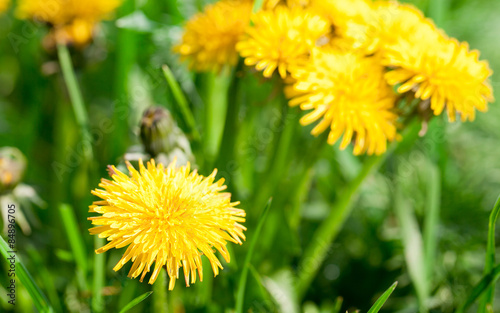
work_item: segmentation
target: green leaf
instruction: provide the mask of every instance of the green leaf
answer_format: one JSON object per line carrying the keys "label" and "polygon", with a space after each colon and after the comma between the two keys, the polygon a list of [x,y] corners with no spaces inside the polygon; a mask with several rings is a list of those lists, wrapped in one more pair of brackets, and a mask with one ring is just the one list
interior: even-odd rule
{"label": "green leaf", "polygon": [[190,129],[191,133],[196,141],[200,139],[200,135],[196,127],[196,122],[194,118],[193,114],[189,107],[188,101],[184,95],[181,88],[170,69],[167,65],[163,65],[162,68],[165,77],[175,99],[180,109],[182,115],[186,124]]}
{"label": "green leaf", "polygon": [[423,241],[416,216],[415,215],[413,205],[403,193],[400,186],[396,186],[394,201],[394,211],[398,221],[401,237],[402,244],[404,248],[404,254],[406,263],[408,268],[408,272],[416,292],[420,308],[425,310],[425,305],[429,293],[427,275],[426,277],[425,257]]}
{"label": "green leaf", "polygon": [[425,176],[426,182],[426,205],[427,211],[425,215],[425,219],[423,229],[424,255],[426,276],[429,285],[433,276],[433,271],[435,263],[435,257],[438,245],[437,236],[437,229],[439,224],[441,189],[441,179],[439,170],[430,160],[426,165],[425,171],[422,172],[428,175]]}
{"label": "green leaf", "polygon": [[249,249],[246,255],[240,279],[238,286],[237,292],[236,305],[236,313],[242,313],[243,309],[245,294],[246,283],[250,266],[250,263],[262,229],[270,208],[271,206],[272,199],[270,199],[267,204],[260,218],[252,239]]}
{"label": "green leaf", "polygon": [[[486,258],[484,272],[485,275],[490,272],[493,268],[495,263],[495,226],[498,218],[500,214],[500,196],[496,202],[494,207],[490,215],[489,221],[488,236]],[[480,313],[485,313],[488,305],[493,305],[495,285],[494,281],[489,289],[486,292],[478,311]]]}
{"label": "green leaf", "polygon": [[73,208],[67,204],[60,204],[59,209],[66,234],[77,265],[81,271],[85,278],[88,268],[86,250],[83,239],[81,235],[82,233],[79,228],[75,217]]}
{"label": "green leaf", "polygon": [[50,312],[54,312],[46,297],[45,296],[37,285],[32,277],[24,265],[17,254],[18,253],[12,252],[4,238],[0,236],[0,252],[6,261],[9,262],[13,259],[15,260],[16,268],[16,275],[27,290],[33,300],[34,304],[38,311],[43,313]]}
{"label": "green leaf", "polygon": [[130,302],[124,307],[121,309],[119,313],[124,313],[128,311],[141,302],[150,296],[153,292],[154,291],[149,291],[151,292],[147,292],[137,297]]}
{"label": "green leaf", "polygon": [[398,283],[399,282],[395,282],[384,292],[370,309],[368,312],[369,313],[375,313],[379,312],[379,311],[385,303],[389,297],[395,289]]}
{"label": "green leaf", "polygon": [[486,292],[489,287],[500,278],[500,264],[493,268],[490,272],[483,277],[478,284],[474,287],[469,296],[464,303],[456,313],[462,313],[478,299],[482,294]]}

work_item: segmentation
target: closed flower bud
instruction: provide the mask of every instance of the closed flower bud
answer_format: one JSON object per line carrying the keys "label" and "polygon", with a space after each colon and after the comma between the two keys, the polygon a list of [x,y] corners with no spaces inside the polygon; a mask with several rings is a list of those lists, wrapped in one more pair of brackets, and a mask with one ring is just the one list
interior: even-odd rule
{"label": "closed flower bud", "polygon": [[140,135],[145,151],[153,157],[161,157],[171,161],[175,156],[180,164],[184,164],[188,161],[193,161],[193,157],[188,139],[176,123],[167,109],[160,107],[151,107],[145,111],[141,120]]}

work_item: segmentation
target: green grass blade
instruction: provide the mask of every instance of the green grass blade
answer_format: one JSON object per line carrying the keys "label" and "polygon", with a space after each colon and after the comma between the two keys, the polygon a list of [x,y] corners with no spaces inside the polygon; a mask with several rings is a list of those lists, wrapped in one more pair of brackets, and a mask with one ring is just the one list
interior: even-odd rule
{"label": "green grass blade", "polygon": [[[92,308],[94,312],[104,312],[104,301],[102,292],[105,282],[105,253],[97,254],[97,252],[94,256],[93,291],[92,304]],[[95,250],[105,245],[105,239],[94,235],[94,244]]]}
{"label": "green grass blade", "polygon": [[456,313],[463,313],[482,295],[487,291],[490,286],[500,278],[500,263],[491,270],[488,274],[484,275],[478,284],[474,287],[469,296],[464,303]]}
{"label": "green grass blade", "polygon": [[[495,264],[495,226],[498,218],[500,214],[500,196],[496,202],[494,207],[490,215],[489,220],[488,235],[486,257],[484,272],[485,275],[489,273],[493,268]],[[481,313],[487,312],[486,311],[487,306],[493,304],[495,285],[494,281],[486,292],[481,302],[478,312]]]}
{"label": "green grass blade", "polygon": [[150,296],[153,292],[154,291],[149,291],[151,292],[147,292],[137,297],[130,302],[124,307],[118,312],[120,313],[124,313],[128,311],[141,302]]}
{"label": "green grass blade", "polygon": [[200,140],[200,135],[196,127],[196,122],[193,114],[189,107],[188,101],[184,95],[181,88],[178,83],[168,65],[163,65],[162,70],[167,82],[178,105],[183,116],[185,123],[189,127],[191,134],[195,140]]}
{"label": "green grass blade", "polygon": [[424,256],[426,275],[428,282],[432,280],[435,261],[435,257],[437,249],[437,230],[439,223],[440,208],[441,188],[441,179],[439,169],[432,163],[428,161],[427,172],[427,178],[426,185],[427,189],[426,193],[427,201],[426,205],[427,211],[425,215],[425,219],[423,229],[424,251]]}
{"label": "green grass blade", "polygon": [[340,313],[341,311],[342,306],[343,302],[343,298],[341,297],[337,297],[334,303],[334,307],[333,308],[332,313]]}
{"label": "green grass blade", "polygon": [[66,234],[78,268],[81,272],[84,291],[88,290],[87,289],[86,276],[88,269],[86,250],[83,239],[81,235],[82,233],[79,228],[74,213],[73,209],[70,205],[66,204],[60,204],[59,209]]}
{"label": "green grass blade", "polygon": [[57,290],[55,286],[54,280],[49,271],[45,267],[41,256],[37,250],[33,247],[29,245],[27,252],[29,257],[36,267],[38,272],[37,274],[41,283],[41,285],[46,291],[49,300],[53,307],[56,312],[63,312],[61,305],[61,300],[58,295]]}
{"label": "green grass blade", "polygon": [[258,223],[251,242],[249,249],[246,255],[240,279],[238,286],[237,292],[236,305],[235,313],[242,313],[243,309],[246,284],[247,279],[251,260],[254,252],[262,229],[270,208],[271,206],[272,199],[270,199],[267,204],[264,210]]}
{"label": "green grass blade", "polygon": [[370,309],[368,312],[369,313],[378,313],[379,311],[385,303],[395,289],[398,283],[399,282],[395,282],[384,292]]}
{"label": "green grass blade", "polygon": [[428,281],[426,275],[424,250],[422,237],[414,211],[411,204],[399,188],[396,189],[394,200],[394,211],[400,227],[401,235],[401,239],[404,249],[404,253],[409,275],[416,291],[417,296],[421,312],[425,312],[425,306],[428,296]]}
{"label": "green grass blade", "polygon": [[32,277],[16,253],[11,252],[9,245],[5,242],[4,238],[0,236],[0,252],[6,261],[10,263],[10,258],[14,257],[16,265],[16,275],[27,290],[31,297],[35,306],[39,312],[45,313],[48,312],[54,312],[46,297],[37,285]]}
{"label": "green grass blade", "polygon": [[87,129],[89,124],[83,99],[74,71],[70,55],[68,50],[65,45],[58,45],[57,47],[58,55],[63,75],[68,91],[73,107],[76,119],[79,126],[83,129]]}

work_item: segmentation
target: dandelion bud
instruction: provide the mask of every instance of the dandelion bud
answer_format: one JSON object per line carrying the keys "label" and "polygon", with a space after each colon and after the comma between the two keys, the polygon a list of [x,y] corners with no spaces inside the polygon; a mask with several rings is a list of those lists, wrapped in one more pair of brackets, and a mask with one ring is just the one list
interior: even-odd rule
{"label": "dandelion bud", "polygon": [[13,190],[21,180],[25,170],[26,166],[26,161],[24,155],[17,148],[9,147],[0,148],[0,194]]}
{"label": "dandelion bud", "polygon": [[164,162],[169,163],[176,157],[180,164],[184,164],[189,161],[193,161],[193,157],[188,140],[183,132],[179,128],[169,112],[169,111],[161,107],[153,107],[146,110],[141,120],[140,135],[145,151],[153,157],[157,158],[160,156],[167,160]]}
{"label": "dandelion bud", "polygon": [[146,110],[142,117],[140,129],[140,135],[145,151],[154,157],[163,152],[171,151],[175,145],[175,139],[173,135],[176,126],[174,121],[170,114],[167,110],[160,107],[153,107]]}

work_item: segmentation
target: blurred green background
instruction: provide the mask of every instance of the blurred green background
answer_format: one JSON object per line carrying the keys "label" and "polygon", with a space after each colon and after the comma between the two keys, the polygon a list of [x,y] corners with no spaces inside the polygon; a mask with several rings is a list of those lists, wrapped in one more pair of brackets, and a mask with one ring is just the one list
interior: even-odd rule
{"label": "blurred green background", "polygon": [[[24,153],[29,161],[24,183],[33,186],[48,204],[45,210],[35,206],[30,220],[34,232],[28,236],[17,231],[18,249],[27,267],[51,301],[58,298],[63,311],[90,312],[89,295],[80,291],[75,274],[75,264],[58,209],[59,202],[74,206],[90,264],[93,256],[93,240],[88,233],[88,207],[94,199],[88,186],[95,188],[100,177],[106,177],[106,164],[118,164],[129,146],[139,144],[138,127],[142,112],[151,105],[166,106],[186,131],[170,90],[160,70],[162,63],[170,66],[192,106],[193,112],[203,132],[203,88],[207,74],[191,74],[171,51],[172,45],[180,38],[183,22],[206,4],[203,0],[181,1],[145,0],[125,2],[116,14],[116,19],[101,23],[99,35],[88,48],[71,52],[90,118],[99,177],[88,176],[79,133],[58,64],[56,51],[45,51],[40,43],[47,30],[30,22],[14,18],[12,10],[0,17],[0,146],[15,146]],[[489,214],[500,191],[500,110],[494,102],[487,113],[479,113],[473,123],[448,123],[442,116],[433,120],[426,135],[404,142],[388,159],[377,174],[369,178],[351,216],[341,231],[300,307],[305,312],[327,312],[337,297],[344,297],[343,311],[357,309],[366,312],[381,293],[395,281],[400,282],[397,288],[381,312],[418,312],[417,287],[405,260],[404,249],[416,241],[411,233],[404,240],[397,206],[405,206],[415,212],[413,221],[422,226],[431,201],[437,201],[440,210],[435,242],[437,246],[428,303],[432,312],[453,312],[483,275]],[[300,171],[298,157],[288,161],[289,172],[275,192],[275,205],[259,241],[253,263],[258,276],[250,275],[245,304],[254,312],[294,311],[287,306],[286,273],[295,271],[303,248],[320,222],[324,219],[344,186],[360,168],[364,158],[353,157],[350,151],[340,152],[337,146],[323,149],[321,158],[308,173],[310,190],[302,193],[293,193],[289,187]],[[267,81],[247,71],[242,73],[242,88],[237,95],[245,105],[239,116],[238,158],[219,167],[220,175],[225,176],[234,197],[249,214],[247,227],[254,227],[257,216],[247,204],[253,203],[252,187],[265,177],[266,149],[280,130],[273,130],[273,118],[281,116],[280,101],[269,97],[276,88],[276,81]],[[497,95],[500,89],[500,1],[493,0],[412,1],[450,35],[481,51],[481,58],[488,60],[494,72],[492,83]],[[233,247],[233,260],[217,278],[185,288],[180,280],[167,296],[170,306],[179,312],[222,312],[234,306],[234,293],[247,245]],[[106,312],[116,312],[133,298],[151,289],[150,285],[126,278],[127,268],[116,273],[111,270],[122,251],[110,251],[106,258]],[[313,141],[308,128],[296,128],[294,155],[300,155]],[[25,289],[19,288],[16,312],[32,312],[32,304]],[[151,297],[134,308],[133,313],[153,310]],[[0,312],[13,309],[6,301],[4,287],[0,287]],[[299,209],[301,222],[290,221],[286,214]],[[202,175],[211,173],[208,165],[200,164]],[[497,291],[495,311],[500,310],[500,295]],[[0,275],[1,286],[7,286],[7,277]],[[256,281],[257,277],[264,280],[267,291]],[[272,301],[273,294],[284,295]]]}

